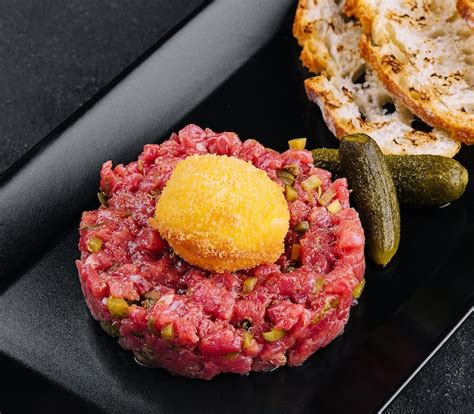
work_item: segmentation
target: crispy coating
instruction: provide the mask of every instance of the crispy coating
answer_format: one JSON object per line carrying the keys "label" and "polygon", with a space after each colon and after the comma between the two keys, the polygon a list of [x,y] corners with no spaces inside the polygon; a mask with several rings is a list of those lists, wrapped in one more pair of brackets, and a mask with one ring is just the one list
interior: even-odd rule
{"label": "crispy coating", "polygon": [[149,221],[151,226],[157,229],[179,256],[190,263],[211,271],[219,272],[232,271],[251,268],[263,263],[274,263],[284,251],[284,239],[289,229],[289,215],[288,206],[280,186],[269,178],[265,172],[242,160],[232,157],[208,154],[189,157],[177,164],[156,205],[155,217]]}

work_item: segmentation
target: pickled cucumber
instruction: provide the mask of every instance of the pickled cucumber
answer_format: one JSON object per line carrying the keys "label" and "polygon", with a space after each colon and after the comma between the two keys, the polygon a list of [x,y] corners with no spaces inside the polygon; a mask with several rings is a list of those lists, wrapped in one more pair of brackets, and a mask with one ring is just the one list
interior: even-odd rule
{"label": "pickled cucumber", "polygon": [[396,189],[388,166],[380,149],[374,140],[364,134],[354,134],[346,137],[342,140],[339,151],[339,155],[342,167],[347,177],[349,184],[352,189],[357,208],[365,231],[366,240],[370,256],[377,264],[386,265],[390,261],[397,251],[400,239],[400,213]]}
{"label": "pickled cucumber", "polygon": [[[468,171],[457,161],[447,157],[432,155],[385,155],[385,160],[390,170],[400,204],[416,207],[429,206],[433,207],[446,205],[456,200],[463,194],[468,182]],[[314,165],[332,172],[334,176],[339,177],[344,176],[337,149],[329,149],[324,148],[312,150]]]}

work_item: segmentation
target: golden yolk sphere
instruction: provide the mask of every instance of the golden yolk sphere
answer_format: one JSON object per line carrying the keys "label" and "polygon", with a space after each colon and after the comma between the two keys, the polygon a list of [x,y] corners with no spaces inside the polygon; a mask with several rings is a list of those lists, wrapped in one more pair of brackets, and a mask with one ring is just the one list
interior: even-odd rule
{"label": "golden yolk sphere", "polygon": [[289,209],[282,190],[264,171],[254,167],[251,163],[232,157],[208,154],[191,156],[177,164],[156,205],[155,217],[150,220],[151,226],[159,231],[178,255],[189,263],[214,272],[234,271],[251,268],[263,263],[274,263],[284,251],[284,240],[289,227]]}

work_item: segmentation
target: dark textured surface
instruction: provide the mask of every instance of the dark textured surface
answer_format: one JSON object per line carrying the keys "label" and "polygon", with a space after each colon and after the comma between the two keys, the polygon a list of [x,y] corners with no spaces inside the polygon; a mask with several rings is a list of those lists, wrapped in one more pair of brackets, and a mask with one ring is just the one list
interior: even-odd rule
{"label": "dark textured surface", "polygon": [[[46,260],[48,266],[33,268],[28,272],[30,279],[26,278],[11,289],[12,304],[22,303],[16,299],[26,300],[21,292],[29,292],[26,298],[27,307],[20,307],[35,313],[35,305],[42,311],[33,317],[18,313],[18,318],[24,321],[32,320],[27,326],[33,331],[37,330],[38,337],[46,329],[51,329],[59,335],[66,331],[65,341],[72,338],[81,339],[76,333],[67,331],[73,329],[87,333],[91,356],[98,352],[108,370],[107,374],[113,373],[119,366],[134,371],[128,354],[122,351],[93,324],[81,300],[75,275],[68,272],[74,272],[71,261],[63,258],[75,255],[75,231],[61,240],[65,242],[65,247],[59,247],[54,242],[54,248]],[[261,134],[267,137],[267,144],[283,148],[284,138],[291,134],[299,118],[292,115],[288,123],[280,121],[285,117],[285,111],[294,114],[295,107],[300,108],[302,95],[297,97],[289,88],[283,88],[283,94],[272,92],[269,84],[262,86],[267,74],[272,70],[268,60],[263,70],[259,72],[258,68],[261,62],[256,60],[253,68],[250,67],[241,78],[243,89],[235,82],[230,84],[224,92],[214,98],[214,102],[223,105],[219,113],[219,120],[214,121],[213,114],[205,106],[193,115],[194,119],[212,126],[238,130],[245,138]],[[415,413],[422,412],[468,412],[463,404],[472,400],[472,388],[469,388],[469,380],[472,376],[472,338],[473,332],[471,323],[470,327],[460,330],[442,349],[439,354],[420,373],[390,407],[392,413],[403,412]],[[0,159],[12,160],[24,151],[24,141],[11,139],[20,135],[23,127],[29,127],[30,133],[40,128],[44,129],[43,135],[57,123],[51,122],[54,116],[72,101],[75,106],[69,111],[61,112],[64,118],[88,97],[82,95],[84,86],[74,89],[74,84],[84,85],[81,67],[76,74],[68,65],[70,61],[64,57],[63,63],[68,70],[67,74],[59,74],[59,69],[54,67],[55,75],[49,79],[54,81],[58,77],[65,81],[58,87],[65,99],[58,104],[55,100],[49,101],[40,88],[35,91],[36,95],[27,95],[28,99],[21,99],[20,91],[14,91],[19,97],[15,104],[19,105],[17,109],[12,105],[4,114],[0,124],[3,140],[10,136],[10,144],[0,152]],[[3,388],[4,395],[0,404],[0,411],[15,412],[14,400],[18,401],[16,408],[22,407],[24,411],[32,411],[41,407],[53,412],[63,411],[59,408],[63,403],[76,408],[72,412],[84,412],[89,406],[80,405],[66,392],[53,390],[49,383],[31,374],[26,381],[19,376],[18,380],[12,377],[8,388]],[[358,340],[356,333],[368,310],[372,316],[369,324],[379,323],[379,319],[384,317],[375,314],[380,305],[374,297],[366,296],[356,310],[347,333],[329,348],[310,362],[308,366],[316,371],[329,361],[338,359],[340,354],[348,354],[347,339],[352,335]],[[274,392],[266,386],[274,377],[282,379],[282,386],[288,387],[294,401],[302,402],[311,398],[305,376],[299,383],[297,377],[305,374],[305,370],[299,369],[278,372],[257,378],[256,384],[263,394],[268,395]],[[366,295],[374,292],[384,284],[390,284],[393,278],[392,296],[389,300],[393,305],[393,312],[401,304],[397,301],[405,300],[411,296],[406,289],[408,284],[399,284],[398,275],[392,275],[389,268],[384,280],[373,280],[368,285]],[[145,29],[145,24],[152,16],[148,15],[149,11],[144,5],[157,2],[134,2],[128,3],[104,1],[106,2],[78,1],[65,4],[66,9],[87,5],[104,8],[103,13],[107,14],[107,7],[114,4],[120,8],[127,4],[135,4],[140,3],[143,16],[137,15],[138,23],[133,27]],[[45,290],[50,278],[47,269],[63,269],[64,273],[69,275],[62,288],[72,292],[60,302],[53,299],[62,292],[58,284],[58,292]],[[110,66],[116,65],[116,60],[131,58],[127,53],[134,53],[131,49],[118,50],[124,46],[119,42],[112,51],[104,49],[103,53],[110,53],[116,58],[101,61],[100,65],[92,66],[95,70],[108,73]],[[95,35],[110,46],[111,40],[119,30],[111,23],[106,27],[98,24],[102,19],[107,21],[108,17],[96,12],[94,18],[97,22]],[[47,313],[50,309],[61,312],[74,309],[79,317],[71,324],[66,321],[56,323],[47,319]],[[84,382],[88,379],[88,371],[93,372],[95,365],[87,366],[87,361],[75,363],[73,359],[66,365],[72,368],[70,375],[84,376]],[[76,58],[80,64],[89,57],[91,51],[73,43],[85,43],[84,38],[78,35],[70,39],[66,49],[73,47],[81,48],[82,55]],[[55,347],[50,350],[51,360],[42,362],[46,365],[54,365],[57,357],[61,356],[68,358],[66,354],[72,350],[61,349],[60,341],[55,341]],[[421,338],[433,329],[428,325],[417,326],[413,324],[414,338]],[[1,19],[8,19],[8,11],[12,10],[11,16],[16,15],[12,8],[13,1],[0,3]],[[0,359],[0,365],[4,372],[24,375],[28,371],[24,370],[17,371],[14,366]],[[415,314],[414,320],[422,321],[420,315],[428,321],[428,316],[436,318],[436,308],[426,307],[426,314]],[[41,45],[46,49],[50,48],[49,42],[41,41],[33,55],[38,59],[50,50],[42,50]],[[424,240],[420,236],[417,240],[416,232],[412,231],[409,236],[415,241],[410,244],[417,249],[423,249]],[[167,381],[168,375],[157,371],[151,375],[149,371],[143,371],[143,375],[154,380],[161,379]],[[23,21],[15,24],[36,28],[33,16],[44,19],[40,13],[32,13],[27,22]],[[432,214],[432,218],[442,224],[450,210],[445,210]],[[466,219],[466,213],[470,218],[474,210],[470,207],[466,209],[461,208],[456,211],[459,217]],[[253,92],[263,96],[248,106],[243,95],[250,96]],[[43,289],[29,290],[28,280],[40,282]],[[31,395],[35,398],[30,401],[25,400],[23,390],[28,388],[36,390]],[[32,66],[46,71],[51,70],[50,65],[43,63],[37,67],[34,59],[30,56]],[[189,385],[186,381],[170,378],[169,382],[183,388]],[[138,389],[125,381],[120,389],[138,393]],[[18,80],[16,86],[11,79],[8,88],[21,90],[24,85]],[[56,36],[56,41],[61,49],[61,36],[54,32],[54,27],[50,26],[52,37]],[[64,11],[61,7],[50,7],[49,16]],[[245,388],[250,379],[242,378],[234,382]],[[75,22],[79,28],[88,23],[87,12],[80,22]],[[281,58],[280,49],[274,49],[270,54],[271,58]],[[26,2],[14,2],[25,8],[40,3]],[[23,117],[11,122],[9,117],[14,117],[16,112],[23,111]],[[129,36],[133,37],[137,33],[130,33],[122,37],[122,42],[127,46]],[[32,126],[27,123],[30,113],[36,117],[36,123]],[[10,134],[3,135],[4,124],[12,126]],[[22,42],[15,41],[18,55],[22,53]],[[9,36],[5,35],[0,41],[2,46],[9,43]],[[2,404],[7,400],[6,394],[10,402],[9,409],[3,410]],[[84,373],[74,372],[80,364],[85,366]],[[291,45],[292,41],[287,38],[278,47]],[[225,376],[221,382],[229,384],[235,381]],[[133,12],[123,12],[122,19],[133,16]],[[79,343],[73,355],[81,355],[80,343]],[[429,283],[430,279],[426,277],[415,283]],[[68,24],[60,22],[56,28],[57,31]],[[404,318],[408,321],[410,313],[402,308],[400,313],[408,312]],[[2,59],[0,63],[1,72],[7,63]],[[196,385],[196,388],[204,391],[209,387]],[[302,126],[295,133],[303,133],[306,128]],[[410,352],[414,349],[402,348],[400,352]],[[33,39],[35,31],[26,32]],[[271,105],[278,99],[282,105]],[[450,275],[444,262],[446,277]],[[413,224],[419,222],[416,217],[411,220]],[[271,122],[274,117],[278,118],[280,122]],[[20,63],[25,61],[25,57],[17,59]],[[284,66],[284,70],[291,71],[290,66]],[[310,381],[315,378],[310,375],[306,378]],[[17,297],[13,298],[13,291],[17,291]],[[40,4],[54,4],[55,2],[44,2]],[[103,79],[98,75],[93,79],[98,80]],[[292,377],[294,381],[284,385]],[[41,103],[41,112],[36,108]],[[24,354],[26,359],[28,352],[26,348]],[[422,252],[427,258],[429,252]],[[419,307],[411,307],[419,312]],[[46,89],[50,95],[52,89]],[[308,121],[301,116],[301,121]],[[24,134],[29,139],[31,134]],[[278,401],[280,396],[273,397]],[[30,50],[25,48],[24,54]],[[239,96],[235,100],[230,97]],[[11,161],[7,161],[2,165],[6,165]],[[137,371],[139,379],[141,371]],[[288,73],[282,79],[292,74]],[[462,222],[457,228],[462,228]],[[18,18],[25,18],[20,14]],[[41,76],[47,76],[41,72]],[[445,232],[441,232],[445,238]],[[243,398],[246,394],[240,394]],[[274,141],[270,137],[275,137]]]}
{"label": "dark textured surface", "polygon": [[429,412],[433,414],[456,413],[462,413],[469,414],[474,412],[474,311],[470,315],[441,348],[427,363],[384,412],[388,414],[404,413],[410,414]]}
{"label": "dark textured surface", "polygon": [[0,136],[2,148],[0,152],[0,173],[9,166],[101,88],[165,34],[182,18],[205,1],[201,0],[103,0],[0,0]]}

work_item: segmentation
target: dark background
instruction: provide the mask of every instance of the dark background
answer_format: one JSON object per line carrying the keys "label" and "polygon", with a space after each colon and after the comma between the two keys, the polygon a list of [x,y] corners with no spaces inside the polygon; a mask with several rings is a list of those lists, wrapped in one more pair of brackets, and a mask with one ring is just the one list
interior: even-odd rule
{"label": "dark background", "polygon": [[189,14],[202,0],[24,0],[0,0],[0,141],[2,149],[0,153],[0,174],[115,77],[119,73],[163,37],[181,18]]}
{"label": "dark background", "polygon": [[[130,1],[60,0],[0,0],[0,145],[0,174],[34,146],[53,129],[88,100],[169,31],[180,16],[187,14],[198,1],[175,1],[139,0]],[[389,408],[388,412],[398,413],[439,412],[471,412],[473,405],[473,390],[471,381],[474,376],[474,361],[473,318],[472,316],[421,371]],[[40,378],[28,373],[27,368],[18,368],[0,357],[0,371],[15,372],[0,394],[0,412],[8,412],[41,410],[59,411],[60,404],[68,404],[75,413],[90,408],[75,401],[66,393],[55,390]]]}

